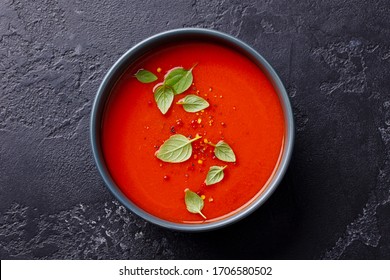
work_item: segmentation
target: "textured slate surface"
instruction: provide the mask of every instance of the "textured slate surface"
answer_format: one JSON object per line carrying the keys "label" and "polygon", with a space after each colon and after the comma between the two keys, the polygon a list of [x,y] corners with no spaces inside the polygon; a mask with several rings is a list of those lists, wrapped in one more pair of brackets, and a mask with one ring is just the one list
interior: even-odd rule
{"label": "textured slate surface", "polygon": [[[48,0],[36,1],[0,0],[0,259],[124,258],[137,259],[260,258],[305,259],[390,259],[390,50],[390,6],[388,1],[289,1],[216,1],[206,0],[184,1],[102,1]],[[93,162],[88,137],[91,104],[102,77],[116,59],[135,43],[157,32],[180,27],[206,27],[232,34],[252,45],[274,66],[287,87],[293,106],[297,125],[296,144],[291,165],[283,183],[268,202],[250,217],[235,225],[220,231],[200,234],[187,234],[168,231],[144,222],[121,207],[104,187]]]}

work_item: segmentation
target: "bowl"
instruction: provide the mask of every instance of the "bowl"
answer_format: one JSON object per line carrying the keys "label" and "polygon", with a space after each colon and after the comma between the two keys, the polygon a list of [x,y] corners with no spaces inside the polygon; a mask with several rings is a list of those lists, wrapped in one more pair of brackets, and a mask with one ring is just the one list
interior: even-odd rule
{"label": "bowl", "polygon": [[[197,232],[217,229],[234,223],[247,216],[261,206],[272,194],[280,183],[288,167],[293,148],[294,138],[294,125],[292,109],[286,90],[276,72],[264,58],[250,46],[238,39],[229,35],[216,31],[208,29],[192,28],[184,28],[163,32],[148,38],[134,46],[118,59],[105,76],[98,90],[92,109],[90,133],[92,149],[97,168],[107,187],[116,198],[129,210],[145,220],[157,225],[174,230],[192,232]],[[200,40],[211,41],[225,46],[231,48],[247,57],[259,67],[271,82],[279,98],[284,115],[285,129],[284,145],[279,164],[266,186],[259,196],[250,203],[249,205],[228,217],[214,222],[199,224],[186,224],[171,222],[152,215],[140,208],[124,195],[113,179],[106,166],[101,144],[101,125],[106,103],[110,95],[111,90],[117,81],[128,67],[133,62],[151,50],[165,44],[189,40]]]}

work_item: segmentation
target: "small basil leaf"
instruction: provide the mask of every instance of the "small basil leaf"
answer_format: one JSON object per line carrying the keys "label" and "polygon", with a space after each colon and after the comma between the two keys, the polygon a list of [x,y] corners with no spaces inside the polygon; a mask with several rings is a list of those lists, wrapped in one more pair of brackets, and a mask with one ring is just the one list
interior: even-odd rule
{"label": "small basil leaf", "polygon": [[236,157],[232,149],[227,143],[222,140],[215,145],[215,147],[214,152],[216,157],[221,160],[227,162],[234,162],[236,161]]}
{"label": "small basil leaf", "polygon": [[139,81],[143,83],[149,83],[153,82],[157,80],[157,76],[152,73],[149,71],[143,69],[139,69],[135,75],[135,76],[137,79]]}
{"label": "small basil leaf", "polygon": [[183,105],[184,110],[191,113],[200,111],[208,107],[209,107],[209,103],[204,99],[196,95],[190,95],[192,94],[188,95],[182,99],[181,99],[175,104]]}
{"label": "small basil leaf", "polygon": [[164,85],[160,85],[155,89],[154,96],[156,102],[158,107],[162,113],[163,114],[165,114],[171,106],[173,102],[174,97],[174,93],[172,89],[171,88]]}
{"label": "small basil leaf", "polygon": [[201,211],[202,210],[204,206],[204,202],[202,198],[194,192],[191,191],[187,189],[185,192],[185,202],[187,210],[191,213],[198,214],[200,214],[205,220],[206,218]]}
{"label": "small basil leaf", "polygon": [[169,139],[164,142],[156,153],[156,157],[165,162],[176,163],[184,162],[190,158],[192,153],[192,147],[191,143],[201,138],[198,134],[194,139],[189,139],[184,136],[180,134],[174,134]]}
{"label": "small basil leaf", "polygon": [[169,86],[173,88],[175,94],[179,94],[184,92],[185,91],[191,86],[193,79],[192,71],[193,67],[191,69],[187,70],[181,67],[178,67],[171,70],[167,73],[165,77],[164,84]]}
{"label": "small basil leaf", "polygon": [[221,181],[224,177],[224,172],[223,170],[228,166],[222,166],[224,167],[218,166],[211,166],[208,172],[205,182],[206,185],[210,185],[215,184]]}

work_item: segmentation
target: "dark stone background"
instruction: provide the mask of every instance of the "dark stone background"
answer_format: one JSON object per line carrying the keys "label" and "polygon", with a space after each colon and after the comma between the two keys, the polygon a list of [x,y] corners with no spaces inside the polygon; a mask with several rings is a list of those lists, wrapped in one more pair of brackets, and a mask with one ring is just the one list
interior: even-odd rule
{"label": "dark stone background", "polygon": [[[390,5],[388,1],[293,1],[289,0],[243,1],[196,0],[192,1],[144,1],[14,0],[0,0],[0,259],[87,259],[91,258],[116,259],[298,259],[390,259],[390,247]],[[272,198],[256,212],[238,224],[216,232],[193,234],[172,232],[147,223],[130,213],[116,201],[103,185],[94,164],[89,143],[89,117],[95,93],[103,76],[116,59],[134,44],[154,33],[180,27],[204,27],[219,30],[238,37],[253,46],[274,66],[287,87],[293,106],[297,127],[294,155],[286,177]]]}

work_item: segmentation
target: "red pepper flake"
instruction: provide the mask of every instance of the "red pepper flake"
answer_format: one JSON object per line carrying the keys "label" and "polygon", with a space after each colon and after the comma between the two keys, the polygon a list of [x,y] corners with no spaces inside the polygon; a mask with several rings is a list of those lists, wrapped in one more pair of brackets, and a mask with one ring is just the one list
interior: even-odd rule
{"label": "red pepper flake", "polygon": [[148,104],[150,107],[153,103],[151,100],[148,100]]}
{"label": "red pepper flake", "polygon": [[170,131],[172,134],[176,134],[176,131],[174,126],[171,126]]}
{"label": "red pepper flake", "polygon": [[182,127],[184,124],[182,120],[183,119],[180,119],[176,120],[176,123],[178,127]]}
{"label": "red pepper flake", "polygon": [[191,122],[191,126],[194,130],[195,129],[198,127],[198,124],[197,120],[192,120]]}
{"label": "red pepper flake", "polygon": [[221,121],[221,126],[226,127],[226,123],[222,122]]}
{"label": "red pepper flake", "polygon": [[167,175],[166,175],[162,178],[166,181],[168,181],[170,177]]}

